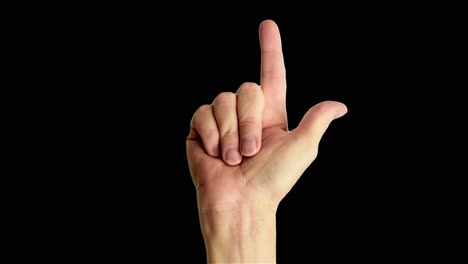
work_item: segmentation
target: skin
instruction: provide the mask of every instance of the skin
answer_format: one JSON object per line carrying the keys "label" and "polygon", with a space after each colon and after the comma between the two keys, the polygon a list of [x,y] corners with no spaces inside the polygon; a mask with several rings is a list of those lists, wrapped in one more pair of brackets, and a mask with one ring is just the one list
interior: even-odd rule
{"label": "skin", "polygon": [[309,109],[297,127],[292,130],[288,130],[286,106],[286,74],[281,45],[280,31],[273,20],[264,20],[259,27],[259,35],[261,51],[261,72],[260,85],[248,82],[241,85],[235,93],[224,92],[215,97],[212,103],[200,106],[193,116],[190,131],[186,143],[188,161],[191,175],[196,188],[200,222],[207,252],[208,263],[242,263],[255,262],[272,263],[276,262],[276,237],[275,216],[279,203],[291,189],[298,179],[317,156],[320,140],[331,122],[345,114],[348,110],[344,104],[334,101],[324,101]]}

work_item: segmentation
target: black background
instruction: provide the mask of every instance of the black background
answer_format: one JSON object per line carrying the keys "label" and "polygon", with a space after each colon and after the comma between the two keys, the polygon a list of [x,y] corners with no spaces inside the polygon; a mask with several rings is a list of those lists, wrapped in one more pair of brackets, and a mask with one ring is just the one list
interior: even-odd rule
{"label": "black background", "polygon": [[195,192],[187,167],[185,145],[191,116],[200,104],[210,103],[221,91],[234,91],[245,81],[259,82],[260,55],[258,41],[258,24],[265,19],[273,19],[278,23],[282,36],[288,83],[287,104],[290,130],[295,127],[309,107],[323,100],[337,100],[347,104],[350,113],[332,123],[322,140],[318,157],[279,206],[277,217],[277,262],[362,259],[375,260],[450,260],[467,259],[466,194],[464,103],[460,91],[467,86],[460,77],[464,76],[459,11],[458,7],[414,5],[357,6],[335,4],[328,6],[273,6],[257,9],[243,5],[210,6],[179,4],[181,6],[131,5],[20,6],[10,10],[13,15],[6,22],[5,42],[10,46],[4,52],[12,58],[5,73],[3,113],[5,155],[2,176],[2,258],[28,260],[45,259],[68,260],[131,260],[206,262],[205,251],[198,220]]}

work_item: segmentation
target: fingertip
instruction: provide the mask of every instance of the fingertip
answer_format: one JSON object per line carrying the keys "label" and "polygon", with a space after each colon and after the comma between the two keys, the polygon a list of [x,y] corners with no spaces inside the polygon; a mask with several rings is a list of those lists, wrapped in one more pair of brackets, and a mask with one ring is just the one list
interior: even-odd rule
{"label": "fingertip", "polygon": [[216,146],[212,148],[211,151],[211,156],[216,157],[220,156],[219,155],[219,146]]}
{"label": "fingertip", "polygon": [[258,152],[257,147],[257,140],[252,136],[245,136],[245,137],[241,139],[240,145],[241,149],[241,154],[244,156],[249,157],[254,155]]}
{"label": "fingertip", "polygon": [[274,26],[277,26],[276,22],[271,19],[264,19],[260,24],[260,26],[259,26],[261,30],[264,26],[266,26],[270,24]]}
{"label": "fingertip", "polygon": [[340,102],[335,102],[339,104],[335,112],[334,119],[337,119],[345,115],[348,111],[348,109],[346,105]]}
{"label": "fingertip", "polygon": [[229,165],[234,166],[239,164],[242,160],[242,156],[237,149],[231,148],[232,149],[228,149],[224,154],[223,160]]}
{"label": "fingertip", "polygon": [[315,114],[319,114],[331,118],[330,121],[341,117],[345,115],[348,111],[347,106],[343,103],[338,101],[328,100],[319,103],[310,109]]}
{"label": "fingertip", "polygon": [[264,51],[281,51],[281,39],[279,30],[278,26],[274,21],[270,20],[265,20],[260,24],[259,28],[260,48]]}

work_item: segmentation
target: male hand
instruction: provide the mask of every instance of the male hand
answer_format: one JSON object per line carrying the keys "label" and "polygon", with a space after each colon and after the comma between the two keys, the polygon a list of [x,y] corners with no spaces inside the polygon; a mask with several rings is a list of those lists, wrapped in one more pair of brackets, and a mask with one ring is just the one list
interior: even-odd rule
{"label": "male hand", "polygon": [[[210,254],[209,238],[225,229],[216,225],[217,219],[223,219],[224,225],[236,226],[242,229],[253,225],[245,223],[245,219],[255,223],[264,223],[266,218],[273,217],[279,203],[290,190],[309,165],[313,162],[317,155],[319,143],[323,134],[333,120],[342,116],[348,111],[343,103],[331,101],[322,102],[314,106],[305,114],[297,128],[288,131],[286,107],[286,77],[279,30],[276,24],[269,19],[260,23],[259,32],[261,51],[261,72],[260,85],[248,82],[241,85],[236,93],[224,92],[218,95],[211,104],[202,105],[195,113],[191,122],[191,129],[187,139],[187,153],[190,172],[196,187],[202,229]],[[240,249],[236,261],[248,255]],[[267,253],[271,255],[265,259],[272,260],[275,251]],[[233,230],[225,231],[240,238]],[[271,251],[271,248],[263,251]]]}

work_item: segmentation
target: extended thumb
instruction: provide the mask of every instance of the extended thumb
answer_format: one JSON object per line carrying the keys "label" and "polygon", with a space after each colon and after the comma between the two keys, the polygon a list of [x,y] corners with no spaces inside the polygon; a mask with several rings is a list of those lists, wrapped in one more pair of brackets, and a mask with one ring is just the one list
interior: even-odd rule
{"label": "extended thumb", "polygon": [[332,121],[342,116],[347,113],[347,107],[342,103],[334,101],[325,101],[320,103],[319,103],[309,109],[302,119],[295,131],[301,137],[308,141],[308,145],[312,143],[314,147],[318,147],[318,145],[323,135]]}

